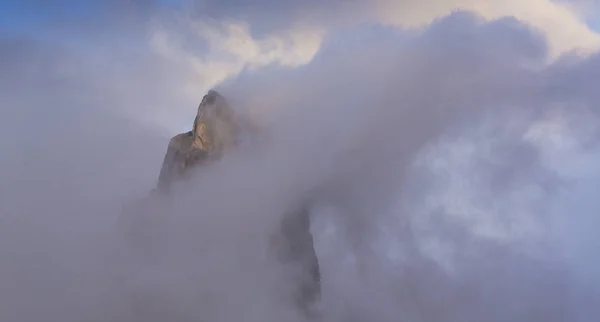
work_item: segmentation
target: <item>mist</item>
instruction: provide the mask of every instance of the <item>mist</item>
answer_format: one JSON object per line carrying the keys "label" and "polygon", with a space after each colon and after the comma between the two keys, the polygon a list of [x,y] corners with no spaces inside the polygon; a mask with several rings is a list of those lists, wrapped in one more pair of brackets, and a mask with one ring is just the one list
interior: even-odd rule
{"label": "mist", "polygon": [[[472,12],[457,12],[434,20],[421,30],[376,23],[347,26],[326,32],[313,56],[296,47],[254,56],[235,56],[232,62],[218,57],[228,43],[202,59],[172,44],[156,47],[165,30],[180,30],[179,16],[164,18],[161,27],[130,17],[102,32],[88,26],[84,45],[76,35],[61,43],[39,35],[13,36],[2,33],[0,57],[0,147],[0,321],[304,321],[279,294],[292,285],[291,269],[269,259],[266,245],[284,212],[310,200],[313,232],[322,272],[323,294],[320,310],[325,321],[595,321],[600,309],[600,264],[596,191],[599,183],[598,152],[600,55],[569,52],[555,59],[543,32],[514,18],[487,20]],[[211,86],[225,96],[237,112],[252,121],[259,130],[219,162],[199,168],[168,197],[151,197],[170,136],[190,129],[198,102]],[[304,54],[280,60],[297,49]]]}

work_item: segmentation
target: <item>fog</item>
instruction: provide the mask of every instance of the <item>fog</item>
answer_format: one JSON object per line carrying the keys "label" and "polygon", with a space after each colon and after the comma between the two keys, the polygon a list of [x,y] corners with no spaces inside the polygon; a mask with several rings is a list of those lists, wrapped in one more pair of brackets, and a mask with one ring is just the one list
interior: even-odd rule
{"label": "fog", "polygon": [[[545,35],[512,18],[488,21],[468,12],[456,12],[415,31],[374,23],[342,28],[324,36],[314,57],[291,64],[275,59],[263,64],[259,58],[242,67],[222,68],[238,73],[230,77],[197,77],[190,71],[215,72],[206,68],[184,68],[191,61],[146,45],[146,30],[138,25],[121,35],[133,43],[104,41],[106,34],[89,34],[88,42],[102,44],[104,51],[91,51],[85,45],[6,36],[1,37],[0,116],[0,315],[0,321],[304,321],[279,294],[291,285],[290,269],[268,259],[266,243],[285,211],[311,199],[312,228],[323,276],[322,319],[326,321],[596,321],[600,308],[600,264],[596,191],[600,181],[598,163],[600,55],[568,54],[552,61]],[[170,136],[192,127],[193,114],[207,87],[215,87],[239,113],[255,123],[259,134],[245,137],[240,147],[217,163],[198,168],[187,181],[178,183],[171,198],[151,197]],[[152,32],[149,43],[157,45]]]}

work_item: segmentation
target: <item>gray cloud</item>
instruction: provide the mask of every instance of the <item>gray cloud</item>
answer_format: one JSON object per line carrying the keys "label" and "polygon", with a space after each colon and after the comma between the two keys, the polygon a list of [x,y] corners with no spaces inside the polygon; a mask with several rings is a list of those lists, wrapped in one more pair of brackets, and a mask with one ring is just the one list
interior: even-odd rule
{"label": "gray cloud", "polygon": [[[197,171],[192,182],[182,183],[174,203],[152,200],[138,205],[147,220],[134,227],[153,231],[157,254],[149,262],[128,252],[118,215],[153,187],[171,130],[185,126],[198,103],[182,92],[190,77],[186,68],[148,50],[135,32],[126,36],[139,41],[106,43],[104,50],[19,39],[2,40],[2,79],[0,121],[1,168],[0,228],[0,317],[2,321],[93,320],[131,321],[135,300],[144,299],[176,320],[296,321],[300,318],[277,301],[277,291],[284,286],[286,269],[261,261],[263,242],[284,209],[300,202],[299,196],[316,196],[314,229],[323,267],[325,320],[333,321],[465,321],[594,321],[599,284],[586,283],[597,260],[593,258],[594,232],[577,233],[594,221],[593,204],[573,204],[567,200],[591,201],[586,189],[597,181],[593,167],[577,161],[592,157],[597,151],[597,95],[593,86],[600,74],[599,57],[567,57],[547,67],[543,62],[548,50],[542,37],[511,18],[485,23],[469,14],[456,13],[418,32],[374,25],[331,32],[310,64],[293,70],[272,65],[243,73],[218,86],[240,112],[248,114],[264,127],[264,141],[247,143],[220,163]],[[589,166],[574,173],[570,162]],[[153,125],[162,120],[169,130]]]}

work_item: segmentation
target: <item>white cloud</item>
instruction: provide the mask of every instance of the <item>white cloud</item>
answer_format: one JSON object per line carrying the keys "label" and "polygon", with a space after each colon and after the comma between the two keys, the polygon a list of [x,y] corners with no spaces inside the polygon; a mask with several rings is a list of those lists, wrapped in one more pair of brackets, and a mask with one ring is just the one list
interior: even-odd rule
{"label": "white cloud", "polygon": [[[581,321],[595,321],[599,307],[583,300],[587,295],[580,272],[595,276],[590,264],[594,238],[592,228],[594,203],[570,205],[555,199],[557,189],[579,187],[584,179],[595,181],[584,172],[573,172],[580,156],[597,151],[599,54],[545,65],[539,35],[510,20],[486,24],[469,15],[459,14],[423,26],[422,33],[407,34],[395,28],[349,26],[348,30],[296,27],[253,35],[251,23],[196,24],[186,19],[152,30],[152,44],[160,55],[140,50],[122,56],[124,47],[108,42],[92,61],[85,51],[66,56],[51,47],[6,46],[0,63],[9,73],[0,74],[3,107],[0,111],[2,157],[0,257],[0,282],[11,287],[0,290],[2,321],[43,320],[78,321],[94,319],[131,322],[129,285],[119,278],[147,267],[141,290],[159,296],[160,303],[196,321],[207,317],[198,291],[212,292],[221,321],[264,320],[280,312],[264,284],[278,283],[256,259],[264,255],[259,240],[286,207],[297,203],[303,192],[313,192],[334,206],[326,211],[337,228],[318,237],[329,247],[322,259],[329,321],[346,321],[348,314],[379,322],[414,316],[414,321],[530,321],[532,315],[551,321],[573,321],[576,313],[584,313]],[[168,139],[134,122],[119,122],[103,113],[126,112],[143,122],[148,114],[162,113],[173,118],[156,118],[168,127],[179,116],[187,126],[205,89],[229,78],[220,88],[243,110],[272,105],[266,130],[272,140],[230,156],[198,173],[173,204],[153,204],[148,219],[159,245],[153,263],[139,263],[114,255],[127,246],[113,225],[121,198],[153,187]],[[564,239],[547,238],[546,225],[556,225],[546,218],[549,206],[569,226],[561,226]],[[74,73],[62,73],[58,67],[67,61]],[[180,97],[185,84],[193,84],[184,100]],[[542,243],[550,244],[555,252],[543,252]],[[419,167],[413,163],[421,157],[429,161]],[[589,201],[595,190],[578,196]],[[540,69],[523,68],[535,62]],[[585,283],[595,292],[600,286]]]}
{"label": "white cloud", "polygon": [[[589,54],[600,49],[600,34],[594,31],[585,23],[584,10],[579,9],[582,3],[563,3],[550,0],[480,0],[476,1],[454,0],[435,0],[427,1],[405,0],[401,1],[387,0],[363,1],[312,6],[291,15],[290,25],[282,29],[267,30],[258,38],[251,33],[252,23],[258,23],[260,19],[245,21],[238,18],[219,21],[202,15],[182,14],[176,15],[177,24],[169,18],[158,22],[150,39],[152,47],[166,58],[189,69],[189,73],[185,77],[189,78],[188,93],[197,96],[197,91],[204,91],[234,77],[246,69],[260,68],[272,64],[292,68],[308,64],[319,50],[325,35],[338,29],[356,26],[366,22],[376,22],[402,28],[425,28],[437,19],[447,16],[458,10],[474,12],[487,22],[508,17],[517,19],[544,35],[549,48],[548,55],[550,59],[557,59],[560,55],[574,51],[580,54]],[[199,43],[204,44],[201,51],[189,49]],[[297,6],[290,6],[291,10],[298,10]],[[269,8],[266,3],[264,10],[268,12]]]}
{"label": "white cloud", "polygon": [[[166,59],[178,64],[189,67],[192,71],[188,88],[190,95],[198,96],[198,91],[203,92],[240,73],[246,69],[252,70],[272,64],[276,64],[282,67],[294,68],[310,62],[319,49],[324,34],[320,29],[305,27],[273,32],[263,38],[256,38],[251,35],[248,24],[241,22],[216,22],[208,23],[203,20],[187,20],[187,27],[183,32],[190,36],[184,40],[173,30],[160,26],[152,35],[150,42],[151,46]],[[187,42],[206,43],[205,51],[200,52],[187,51]]]}
{"label": "white cloud", "polygon": [[503,1],[491,0],[468,1],[462,0],[405,1],[384,1],[376,2],[375,15],[383,22],[395,25],[412,27],[428,25],[433,19],[445,16],[456,10],[466,10],[479,14],[488,21],[508,17],[513,17],[543,32],[547,39],[550,50],[550,55],[554,57],[572,50],[576,50],[586,53],[600,49],[600,35],[587,26],[581,14],[569,6],[549,0],[507,0]]}

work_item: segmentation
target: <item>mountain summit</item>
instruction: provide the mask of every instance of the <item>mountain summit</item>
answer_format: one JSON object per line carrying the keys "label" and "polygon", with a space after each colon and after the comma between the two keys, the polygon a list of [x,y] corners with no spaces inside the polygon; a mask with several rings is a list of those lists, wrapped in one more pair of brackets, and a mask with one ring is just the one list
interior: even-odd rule
{"label": "mountain summit", "polygon": [[170,140],[160,173],[158,183],[159,188],[167,187],[171,182],[185,173],[187,169],[198,164],[203,161],[220,157],[228,149],[234,147],[239,133],[239,127],[234,118],[234,114],[224,97],[214,90],[210,90],[203,98],[198,108],[191,131],[179,134]]}
{"label": "mountain summit", "polygon": [[[236,147],[241,133],[240,121],[224,97],[214,90],[210,90],[203,98],[199,106],[192,126],[192,130],[175,136],[170,140],[160,173],[156,192],[160,195],[170,187],[173,182],[185,177],[189,170],[195,167],[200,167],[208,161],[216,161],[226,153]],[[310,232],[310,221],[308,207],[302,207],[298,209],[292,209],[284,215],[278,232],[274,232],[271,239],[271,253],[283,264],[287,267],[292,266],[293,271],[298,273],[293,275],[294,288],[290,297],[300,310],[310,316],[315,316],[315,304],[319,300],[321,291],[319,266],[314,247],[313,238]]]}

